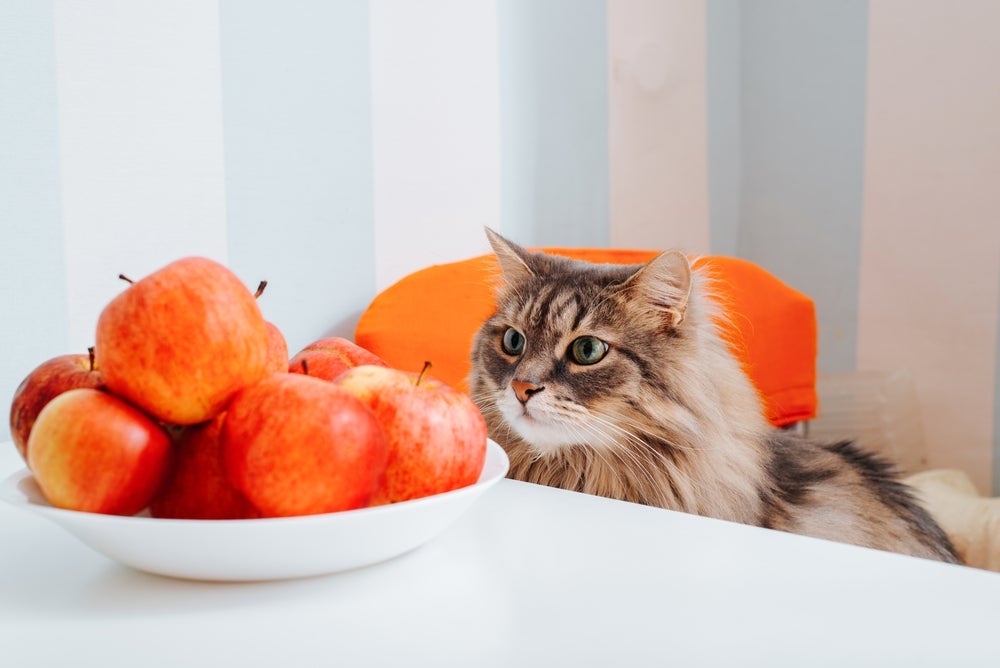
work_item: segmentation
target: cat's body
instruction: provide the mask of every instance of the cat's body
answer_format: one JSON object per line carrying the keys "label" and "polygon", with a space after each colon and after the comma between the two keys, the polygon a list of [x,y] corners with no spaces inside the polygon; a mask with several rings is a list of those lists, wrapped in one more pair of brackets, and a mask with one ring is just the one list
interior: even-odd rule
{"label": "cat's body", "polygon": [[507,283],[497,294],[497,313],[484,323],[474,339],[470,389],[488,424],[490,436],[504,447],[511,460],[510,476],[520,480],[950,562],[958,561],[946,536],[886,464],[849,443],[821,444],[774,429],[765,419],[756,392],[716,329],[715,313],[702,276],[692,272],[685,255],[668,251],[644,266],[596,265],[527,251],[490,232]]}

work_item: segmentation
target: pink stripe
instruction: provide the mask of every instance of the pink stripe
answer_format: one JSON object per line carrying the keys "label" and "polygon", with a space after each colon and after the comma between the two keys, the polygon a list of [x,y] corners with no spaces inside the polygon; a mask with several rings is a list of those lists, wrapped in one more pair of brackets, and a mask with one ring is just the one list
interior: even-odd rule
{"label": "pink stripe", "polygon": [[858,357],[859,369],[909,369],[913,374],[923,414],[929,461],[931,467],[958,467],[969,473],[982,492],[990,490],[1000,242],[1000,71],[996,67],[1000,52],[995,30],[1000,23],[1000,5],[992,2],[941,3],[934,0],[900,0],[872,3],[869,27],[869,65],[865,200],[862,238]]}
{"label": "pink stripe", "polygon": [[705,3],[674,0],[630,0],[608,4],[609,55],[609,101],[611,246],[621,248],[680,248],[691,253],[709,252],[707,160]]}

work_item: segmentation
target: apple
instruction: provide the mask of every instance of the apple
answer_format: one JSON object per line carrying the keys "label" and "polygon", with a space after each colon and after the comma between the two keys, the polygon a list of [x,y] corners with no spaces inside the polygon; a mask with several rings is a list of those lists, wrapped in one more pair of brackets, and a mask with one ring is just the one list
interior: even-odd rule
{"label": "apple", "polygon": [[228,480],[266,517],[307,515],[359,508],[369,504],[384,475],[388,453],[384,435],[374,415],[352,394],[330,382],[302,374],[280,373],[270,376],[238,393],[229,405],[222,427],[223,464]]}
{"label": "apple", "polygon": [[286,339],[278,327],[270,321],[265,321],[268,336],[267,347],[267,358],[266,369],[268,373],[276,373],[288,371],[289,363],[289,353]]}
{"label": "apple", "polygon": [[207,258],[187,257],[176,261],[131,285],[107,304],[98,318],[96,345],[97,362],[108,389],[159,419],[170,424],[187,425],[210,420],[218,414],[237,391],[260,380],[267,374],[268,334],[264,319],[253,295],[228,268]]}
{"label": "apple", "polygon": [[38,415],[44,406],[56,396],[71,389],[82,388],[103,389],[103,380],[96,366],[92,347],[88,354],[68,354],[55,357],[44,362],[31,371],[22,381],[14,392],[10,413],[10,430],[12,441],[23,459],[28,462],[27,451],[29,436]]}
{"label": "apple", "polygon": [[300,373],[327,380],[333,380],[346,370],[363,365],[372,365],[388,367],[387,363],[375,354],[347,339],[340,337],[328,337],[317,340],[305,347],[290,360],[288,370],[294,373]]}
{"label": "apple", "polygon": [[389,449],[389,457],[384,484],[377,495],[374,503],[391,503],[445,492],[475,483],[481,473],[486,454],[487,430],[485,422],[478,408],[467,395],[426,374],[429,363],[420,374],[378,366],[359,366],[345,372],[335,381],[336,385],[352,393],[371,409],[382,425]]}
{"label": "apple", "polygon": [[[265,321],[268,335],[267,360],[267,369],[271,373],[288,371],[289,353],[286,339],[280,329],[270,321]],[[254,294],[254,299],[259,299],[263,294],[268,284],[267,280],[261,280]]]}
{"label": "apple", "polygon": [[134,515],[150,503],[169,471],[173,451],[170,438],[154,420],[121,399],[106,392],[88,388],[65,391],[50,401],[40,412],[29,437],[28,453],[29,465],[44,495],[53,506],[80,511],[121,515]]}
{"label": "apple", "polygon": [[183,519],[246,519],[259,517],[260,513],[226,478],[222,462],[221,429],[226,413],[222,413],[211,421],[184,428],[174,442],[175,461],[172,473],[150,505],[150,512],[153,517]]}

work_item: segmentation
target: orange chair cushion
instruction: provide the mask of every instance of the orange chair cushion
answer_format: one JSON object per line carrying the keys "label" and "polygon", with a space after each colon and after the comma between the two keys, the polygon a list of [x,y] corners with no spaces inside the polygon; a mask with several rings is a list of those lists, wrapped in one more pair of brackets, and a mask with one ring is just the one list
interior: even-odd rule
{"label": "orange chair cushion", "polygon": [[[750,261],[720,256],[696,258],[694,265],[705,268],[713,283],[712,289],[726,316],[721,323],[726,340],[758,390],[770,422],[779,427],[815,417],[817,409],[815,361],[818,350],[814,302]],[[419,371],[426,360],[432,363],[430,374],[466,392],[473,336],[480,326],[494,312],[494,288],[502,278],[496,258],[490,254],[466,260],[431,266],[406,276],[377,295],[360,318],[354,340],[396,368]],[[637,264],[649,261],[658,251],[577,248],[544,248],[546,252],[598,263]]]}

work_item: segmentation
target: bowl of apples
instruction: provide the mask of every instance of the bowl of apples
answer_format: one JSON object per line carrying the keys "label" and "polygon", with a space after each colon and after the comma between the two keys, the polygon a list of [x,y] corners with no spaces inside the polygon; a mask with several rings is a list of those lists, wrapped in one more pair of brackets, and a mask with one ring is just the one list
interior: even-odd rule
{"label": "bowl of apples", "polygon": [[509,462],[501,446],[487,439],[485,421],[470,398],[427,373],[395,369],[346,338],[318,339],[290,359],[281,330],[264,319],[251,292],[226,267],[205,258],[183,258],[128,286],[99,315],[95,345],[88,355],[65,355],[42,363],[17,387],[11,407],[11,438],[28,466],[0,483],[0,499],[54,521],[90,547],[127,566],[154,574],[193,579],[231,581],[283,579],[332,573],[384,561],[419,547],[445,530],[507,473]]}
{"label": "bowl of apples", "polygon": [[294,517],[233,520],[177,519],[153,518],[147,511],[135,516],[120,516],[53,508],[28,470],[21,470],[0,483],[0,497],[10,503],[34,512],[63,527],[89,547],[126,566],[149,573],[178,578],[213,581],[261,581],[325,575],[379,563],[417,549],[449,528],[487,489],[504,477],[508,464],[503,449],[490,440],[483,469],[475,483],[459,489],[413,500],[352,510]]}

